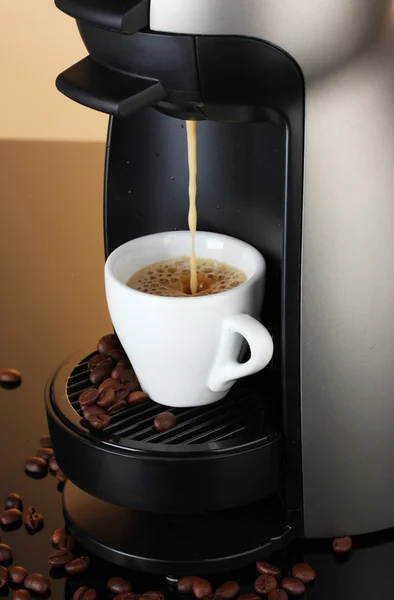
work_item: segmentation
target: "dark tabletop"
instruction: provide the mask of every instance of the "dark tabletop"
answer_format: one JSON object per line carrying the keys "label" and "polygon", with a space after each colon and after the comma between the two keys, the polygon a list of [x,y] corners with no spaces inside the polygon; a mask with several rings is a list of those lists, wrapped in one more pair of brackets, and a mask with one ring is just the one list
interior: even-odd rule
{"label": "dark tabletop", "polygon": [[[83,575],[66,576],[64,569],[50,570],[47,558],[51,548],[51,534],[54,529],[63,526],[61,503],[62,495],[56,479],[50,475],[40,481],[24,475],[24,460],[38,449],[40,435],[47,433],[43,394],[44,386],[53,371],[66,356],[79,349],[93,348],[99,337],[111,329],[105,303],[103,280],[102,199],[102,177],[104,146],[97,144],[4,142],[0,143],[0,181],[2,216],[0,222],[1,270],[1,328],[0,369],[8,367],[19,369],[23,376],[22,386],[12,390],[0,389],[0,507],[8,492],[19,492],[26,506],[32,505],[45,516],[44,530],[30,536],[23,526],[16,530],[0,532],[1,540],[14,548],[14,565],[22,565],[30,572],[50,574],[52,581],[52,598],[70,600],[78,585],[91,585],[99,590],[99,599],[112,597],[105,589],[105,581],[109,576],[120,575],[132,580],[136,592],[161,588],[169,597],[173,592],[164,578],[125,572],[92,557],[90,569]],[[354,552],[342,558],[333,555],[330,540],[310,543],[296,543],[280,560],[285,565],[304,560],[313,566],[317,574],[316,582],[309,587],[306,596],[309,600],[390,598],[394,587],[394,533],[386,532],[356,539]],[[215,582],[219,583],[229,578],[241,580],[244,592],[253,591],[255,567],[218,577]],[[11,591],[2,589],[0,597],[12,597]],[[83,548],[77,548],[76,554],[84,554]]]}

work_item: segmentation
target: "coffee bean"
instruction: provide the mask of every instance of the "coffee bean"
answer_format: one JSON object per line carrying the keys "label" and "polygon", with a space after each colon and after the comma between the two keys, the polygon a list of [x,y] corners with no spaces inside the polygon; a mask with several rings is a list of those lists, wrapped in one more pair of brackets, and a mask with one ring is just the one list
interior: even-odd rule
{"label": "coffee bean", "polygon": [[115,400],[115,392],[113,388],[108,388],[100,392],[99,398],[96,404],[102,408],[107,408],[113,404]]}
{"label": "coffee bean", "polygon": [[61,541],[68,535],[67,531],[63,528],[58,528],[57,530],[56,528],[52,534],[51,539],[54,544],[58,545],[60,541]]}
{"label": "coffee bean", "polygon": [[212,587],[209,581],[198,577],[194,579],[192,586],[192,590],[194,594],[198,600],[202,600],[205,596],[212,594]]}
{"label": "coffee bean", "polygon": [[292,595],[302,595],[305,591],[305,587],[304,583],[300,580],[294,577],[285,577],[281,583],[281,587],[287,592]]}
{"label": "coffee bean", "polygon": [[114,600],[136,600],[136,594],[133,592],[123,592],[121,593],[116,595],[113,599]]}
{"label": "coffee bean", "polygon": [[123,579],[119,577],[111,577],[107,582],[107,589],[111,592],[117,594],[124,592],[130,592],[132,591],[132,587],[130,583]]}
{"label": "coffee bean", "polygon": [[128,404],[126,400],[122,399],[116,399],[114,403],[107,409],[108,415],[112,415],[121,412],[127,408]]}
{"label": "coffee bean", "polygon": [[48,561],[51,566],[56,567],[65,565],[73,560],[73,554],[66,550],[57,550],[50,553],[48,557]]}
{"label": "coffee bean", "polygon": [[58,529],[54,530],[51,538],[53,543],[61,549],[70,551],[74,549],[75,542],[74,538],[64,529]]}
{"label": "coffee bean", "polygon": [[278,567],[274,566],[269,563],[265,562],[257,562],[256,565],[257,570],[262,574],[271,575],[275,577],[279,576],[280,574],[280,570]]}
{"label": "coffee bean", "polygon": [[6,544],[0,543],[0,563],[5,562],[12,559],[13,555],[13,552],[11,547]]}
{"label": "coffee bean", "polygon": [[126,369],[126,367],[118,364],[116,367],[114,367],[111,373],[111,378],[120,381],[121,376]]}
{"label": "coffee bean", "polygon": [[90,561],[89,557],[85,556],[81,556],[73,560],[67,564],[66,564],[65,568],[68,574],[80,574],[84,572],[88,569],[90,562]]}
{"label": "coffee bean", "polygon": [[118,366],[120,367],[131,368],[131,363],[127,356],[124,358],[120,358],[122,359],[118,360],[117,365]]}
{"label": "coffee bean", "polygon": [[14,591],[12,599],[15,600],[31,600],[31,597],[28,591],[24,589],[22,589]]}
{"label": "coffee bean", "polygon": [[67,477],[61,469],[60,469],[56,472],[56,476],[57,480],[61,483],[65,483],[67,479]]}
{"label": "coffee bean", "polygon": [[112,369],[112,364],[107,364],[105,365],[101,365],[93,369],[90,373],[89,379],[94,386],[98,386],[106,379],[110,376]]}
{"label": "coffee bean", "polygon": [[158,433],[160,432],[168,430],[176,426],[177,421],[176,416],[169,412],[164,412],[154,417],[154,427]]}
{"label": "coffee bean", "polygon": [[32,506],[26,509],[23,516],[23,521],[25,526],[28,531],[32,532],[36,532],[40,531],[43,527],[44,523],[44,518],[42,514],[36,512],[35,508]]}
{"label": "coffee bean", "polygon": [[124,359],[128,360],[127,356],[123,348],[114,348],[109,350],[108,349],[108,354],[117,364],[120,360]]}
{"label": "coffee bean", "polygon": [[124,400],[125,400],[132,391],[134,391],[134,387],[133,385],[133,389],[129,389],[132,384],[121,384],[121,387],[117,388],[115,391],[115,401]]}
{"label": "coffee bean", "polygon": [[40,447],[36,453],[36,456],[43,459],[47,462],[51,459],[54,454],[54,452],[52,448],[48,448],[42,447],[41,449]]}
{"label": "coffee bean", "polygon": [[11,369],[6,369],[0,370],[0,383],[11,384],[15,384],[20,382],[21,380],[21,374],[19,370],[13,369],[9,368]]}
{"label": "coffee bean", "polygon": [[0,566],[0,589],[6,586],[8,581],[8,572],[6,567],[2,566]]}
{"label": "coffee bean", "polygon": [[286,592],[284,590],[276,589],[277,590],[272,590],[268,595],[268,600],[288,600],[288,596]]}
{"label": "coffee bean", "polygon": [[41,574],[31,574],[26,577],[24,581],[25,588],[35,593],[40,594],[45,594],[51,589],[51,584],[50,580],[45,577]]}
{"label": "coffee bean", "polygon": [[49,469],[53,472],[55,472],[59,470],[59,467],[57,462],[55,456],[52,456],[50,460],[49,461]]}
{"label": "coffee bean", "polygon": [[83,418],[88,421],[90,416],[98,414],[102,414],[106,412],[103,408],[96,405],[92,405],[94,406],[87,406],[87,407],[83,409]]}
{"label": "coffee bean", "polygon": [[30,474],[39,475],[46,475],[48,470],[47,462],[43,459],[38,457],[29,457],[25,462],[25,471]]}
{"label": "coffee bean", "polygon": [[127,398],[127,401],[129,405],[136,405],[146,401],[148,399],[148,395],[145,393],[141,391],[137,391],[130,393]]}
{"label": "coffee bean", "polygon": [[353,541],[351,537],[350,536],[346,536],[346,537],[339,538],[335,538],[333,541],[333,548],[334,552],[340,554],[350,552],[353,546]]}
{"label": "coffee bean", "polygon": [[[260,596],[256,594],[250,593],[252,594],[244,594],[239,596],[238,599],[239,600],[260,600]],[[270,593],[272,593],[271,591]]]}
{"label": "coffee bean", "polygon": [[86,586],[81,586],[83,587],[78,588],[74,594],[73,596],[73,600],[95,600],[97,593],[93,588],[90,588]]}
{"label": "coffee bean", "polygon": [[94,415],[91,415],[88,420],[90,425],[94,428],[99,430],[103,429],[108,426],[111,422],[111,420],[109,414],[102,413]]}
{"label": "coffee bean", "polygon": [[99,393],[97,389],[92,387],[86,389],[79,395],[78,400],[81,407],[82,408],[93,405],[96,403],[99,397]]}
{"label": "coffee bean", "polygon": [[292,567],[291,573],[293,577],[300,579],[303,583],[308,583],[312,581],[316,578],[316,573],[310,565],[303,563],[298,563]]}
{"label": "coffee bean", "polygon": [[115,392],[118,389],[123,388],[123,384],[118,380],[111,377],[109,377],[101,383],[98,389],[99,393],[109,388],[113,388]]}
{"label": "coffee bean", "polygon": [[102,354],[107,353],[112,349],[117,349],[121,347],[119,340],[115,334],[107,334],[100,339],[97,346],[97,350]]}
{"label": "coffee bean", "polygon": [[141,596],[140,599],[147,600],[164,600],[164,595],[162,592],[158,591],[146,591],[148,592],[144,592]]}
{"label": "coffee bean", "polygon": [[19,510],[23,510],[23,501],[20,495],[16,493],[9,493],[5,501],[5,509],[10,509],[15,508]]}
{"label": "coffee bean", "polygon": [[91,358],[88,362],[88,366],[89,370],[93,370],[95,368],[99,366],[107,365],[109,364],[113,366],[113,360],[109,355],[105,354],[97,354]]}
{"label": "coffee bean", "polygon": [[199,578],[195,576],[187,576],[178,580],[177,585],[177,590],[178,592],[188,594],[192,592],[192,588],[194,580]]}
{"label": "coffee bean", "polygon": [[40,439],[40,446],[43,447],[52,447],[52,443],[51,439],[49,435],[42,435]]}
{"label": "coffee bean", "polygon": [[258,594],[267,595],[271,591],[278,587],[278,583],[274,577],[270,575],[262,574],[256,580],[254,585],[255,589]]}
{"label": "coffee bean", "polygon": [[120,381],[124,384],[133,383],[137,381],[137,378],[135,373],[133,369],[131,368],[127,368],[129,369],[124,369],[122,373],[121,372]]}
{"label": "coffee bean", "polygon": [[0,521],[1,525],[6,526],[14,525],[15,524],[21,521],[22,517],[22,515],[21,511],[15,508],[11,508],[13,509],[8,509],[0,513]]}
{"label": "coffee bean", "polygon": [[231,600],[237,596],[240,590],[240,585],[235,581],[228,581],[223,584],[216,590],[216,594],[220,596],[224,600]]}
{"label": "coffee bean", "polygon": [[8,573],[10,581],[15,584],[22,584],[28,573],[26,569],[20,566],[13,566],[9,568]]}

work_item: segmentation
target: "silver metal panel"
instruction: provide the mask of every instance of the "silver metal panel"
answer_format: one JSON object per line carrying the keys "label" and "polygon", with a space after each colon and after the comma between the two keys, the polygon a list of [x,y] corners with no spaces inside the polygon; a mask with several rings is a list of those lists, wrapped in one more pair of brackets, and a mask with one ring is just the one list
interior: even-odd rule
{"label": "silver metal panel", "polygon": [[301,324],[303,472],[306,536],[317,537],[362,533],[394,526],[394,279],[394,19],[393,0],[199,0],[151,0],[151,26],[154,30],[178,33],[219,35],[230,34],[256,37],[277,45],[289,53],[300,65],[306,80],[306,133]]}

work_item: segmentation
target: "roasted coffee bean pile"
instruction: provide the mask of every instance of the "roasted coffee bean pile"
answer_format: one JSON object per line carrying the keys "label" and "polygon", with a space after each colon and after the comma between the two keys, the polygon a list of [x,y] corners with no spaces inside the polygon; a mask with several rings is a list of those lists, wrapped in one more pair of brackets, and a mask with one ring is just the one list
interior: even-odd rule
{"label": "roasted coffee bean pile", "polygon": [[[112,334],[107,334],[100,339],[97,345],[98,354],[94,355],[88,362],[90,373],[89,377],[92,386],[82,391],[78,398],[84,419],[95,429],[105,429],[111,422],[111,416],[122,412],[129,406],[134,406],[148,400],[148,395],[141,391],[139,382],[130,362],[116,335]],[[158,432],[168,430],[176,425],[176,417],[169,411],[156,416],[153,425]]]}

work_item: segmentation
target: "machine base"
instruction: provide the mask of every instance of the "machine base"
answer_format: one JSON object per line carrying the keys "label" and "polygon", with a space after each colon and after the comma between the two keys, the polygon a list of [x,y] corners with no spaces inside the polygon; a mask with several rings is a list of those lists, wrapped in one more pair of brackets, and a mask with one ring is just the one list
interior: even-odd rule
{"label": "machine base", "polygon": [[[80,543],[93,553],[108,561],[130,569],[165,575],[207,574],[237,569],[264,558],[288,545],[293,536],[292,530],[281,523],[280,514],[280,502],[273,499],[238,509],[203,515],[164,515],[141,512],[116,506],[91,496],[68,481],[65,486],[63,497],[63,511],[68,528]],[[278,504],[276,511],[273,502]]]}

